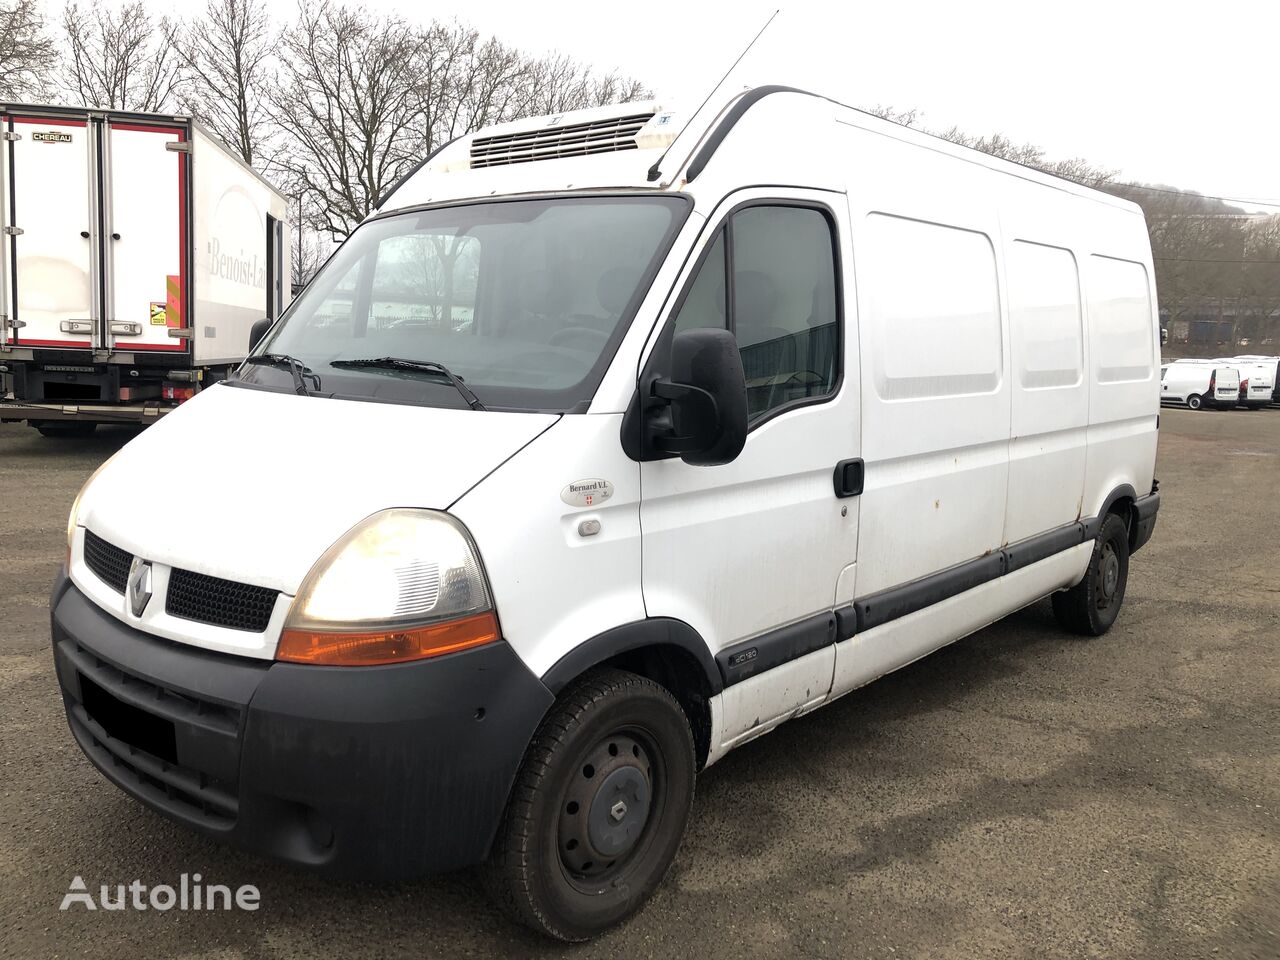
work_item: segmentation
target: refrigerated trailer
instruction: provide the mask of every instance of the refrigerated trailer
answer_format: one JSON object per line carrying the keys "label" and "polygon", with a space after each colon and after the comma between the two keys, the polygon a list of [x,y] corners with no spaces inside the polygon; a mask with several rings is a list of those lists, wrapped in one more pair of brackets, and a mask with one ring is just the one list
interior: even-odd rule
{"label": "refrigerated trailer", "polygon": [[37,106],[0,104],[0,369],[0,421],[27,421],[46,434],[87,433],[99,422],[150,422],[220,378],[247,354],[251,324],[279,314],[291,291],[286,198],[190,117]]}

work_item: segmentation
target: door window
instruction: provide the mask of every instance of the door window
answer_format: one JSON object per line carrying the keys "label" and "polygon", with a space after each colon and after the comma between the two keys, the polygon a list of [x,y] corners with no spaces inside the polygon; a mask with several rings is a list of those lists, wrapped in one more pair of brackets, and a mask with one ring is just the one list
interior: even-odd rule
{"label": "door window", "polygon": [[746,377],[749,414],[753,422],[796,402],[832,395],[839,379],[840,334],[833,225],[826,214],[815,208],[786,205],[752,205],[735,212],[720,230],[687,293],[675,319],[676,330],[704,327],[726,328],[734,332],[739,345]]}

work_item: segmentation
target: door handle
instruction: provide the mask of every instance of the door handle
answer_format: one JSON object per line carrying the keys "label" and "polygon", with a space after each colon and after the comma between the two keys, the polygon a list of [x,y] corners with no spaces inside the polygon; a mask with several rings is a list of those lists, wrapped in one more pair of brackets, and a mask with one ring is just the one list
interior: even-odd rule
{"label": "door handle", "polygon": [[85,239],[89,239],[90,235],[89,231],[85,230],[80,231],[80,236]]}
{"label": "door handle", "polygon": [[863,491],[865,474],[864,462],[862,458],[854,458],[841,461],[836,465],[833,476],[835,495],[839,498],[846,498],[860,495]]}

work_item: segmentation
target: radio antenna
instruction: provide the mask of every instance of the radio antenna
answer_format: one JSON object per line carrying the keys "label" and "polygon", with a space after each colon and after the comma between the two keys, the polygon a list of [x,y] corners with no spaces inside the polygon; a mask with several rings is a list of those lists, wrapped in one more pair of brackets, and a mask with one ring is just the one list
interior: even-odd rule
{"label": "radio antenna", "polygon": [[[720,79],[689,119],[689,123],[698,115],[720,88],[778,15],[781,8],[777,8],[754,37],[743,50]],[[660,167],[670,149],[674,144],[674,140],[648,171],[647,180],[651,182],[659,179],[661,175]]]}

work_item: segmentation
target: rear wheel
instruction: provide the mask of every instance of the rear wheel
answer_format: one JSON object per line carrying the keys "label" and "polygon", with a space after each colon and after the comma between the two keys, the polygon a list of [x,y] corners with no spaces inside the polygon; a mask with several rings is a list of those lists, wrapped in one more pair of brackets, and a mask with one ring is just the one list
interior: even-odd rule
{"label": "rear wheel", "polygon": [[1060,623],[1068,630],[1085,636],[1100,636],[1109,630],[1117,618],[1125,593],[1129,563],[1128,528],[1124,521],[1116,514],[1107,514],[1095,541],[1094,550],[1084,579],[1073,588],[1052,594],[1053,610]]}
{"label": "rear wheel", "polygon": [[1187,404],[1190,409],[1195,410],[1201,409],[1202,405],[1202,399],[1200,395],[1193,394],[1187,397]]}
{"label": "rear wheel", "polygon": [[98,423],[75,421],[63,423],[45,421],[32,424],[42,436],[54,438],[63,438],[86,437],[93,434]]}
{"label": "rear wheel", "polygon": [[643,905],[665,875],[681,843],[692,805],[696,757],[689,721],[670,692],[645,677],[609,668],[588,675],[565,692],[535,734],[517,779],[490,861],[488,877],[494,896],[515,919],[543,934],[564,941],[585,941],[627,918]]}

